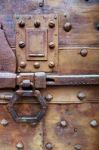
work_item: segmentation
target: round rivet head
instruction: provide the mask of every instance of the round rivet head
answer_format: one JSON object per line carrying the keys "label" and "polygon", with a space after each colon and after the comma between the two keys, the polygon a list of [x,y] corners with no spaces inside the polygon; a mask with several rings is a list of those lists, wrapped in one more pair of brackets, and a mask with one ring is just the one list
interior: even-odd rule
{"label": "round rivet head", "polygon": [[20,64],[21,69],[22,68],[25,68],[26,66],[26,62],[22,61]]}
{"label": "round rivet head", "polygon": [[69,32],[72,28],[72,27],[71,23],[68,22],[64,24],[63,29],[67,32]]}
{"label": "round rivet head", "polygon": [[50,61],[52,62],[49,62],[49,66],[50,68],[54,68],[55,65],[54,62]]}
{"label": "round rivet head", "polygon": [[35,28],[39,28],[40,26],[40,21],[35,21],[34,24]]}
{"label": "round rivet head", "polygon": [[23,28],[24,26],[25,28],[25,23],[22,19],[19,23],[19,27]]}
{"label": "round rivet head", "polygon": [[91,126],[93,127],[97,127],[98,125],[98,124],[96,120],[92,120],[90,123]]}
{"label": "round rivet head", "polygon": [[19,42],[19,47],[22,48],[24,48],[25,47],[25,43],[22,41]]}
{"label": "round rivet head", "polygon": [[6,126],[7,126],[9,122],[5,119],[2,119],[0,123],[1,125]]}
{"label": "round rivet head", "polygon": [[77,96],[80,100],[84,100],[86,97],[85,93],[83,92],[79,92],[77,95]]}
{"label": "round rivet head", "polygon": [[53,148],[53,144],[49,143],[46,144],[46,149],[48,150],[52,150]]}
{"label": "round rivet head", "polygon": [[66,120],[62,120],[60,123],[60,126],[63,127],[63,128],[68,126],[68,124]]}
{"label": "round rivet head", "polygon": [[80,54],[81,56],[86,57],[88,53],[88,50],[86,49],[81,49]]}
{"label": "round rivet head", "polygon": [[50,21],[49,23],[49,27],[52,28],[56,27],[55,26],[55,25],[54,21]]}
{"label": "round rivet head", "polygon": [[23,149],[24,147],[24,146],[22,142],[18,142],[16,145],[16,148],[19,149]]}
{"label": "round rivet head", "polygon": [[35,62],[34,65],[35,68],[40,68],[40,63],[39,62]]}
{"label": "round rivet head", "polygon": [[43,7],[44,5],[43,1],[42,3],[41,1],[39,4],[39,7]]}
{"label": "round rivet head", "polygon": [[81,150],[81,145],[79,144],[77,144],[74,146],[75,150]]}
{"label": "round rivet head", "polygon": [[50,42],[49,44],[49,48],[52,49],[56,48],[55,47],[55,46],[54,42]]}
{"label": "round rivet head", "polygon": [[96,24],[96,29],[99,30],[99,23]]}
{"label": "round rivet head", "polygon": [[51,101],[53,98],[53,96],[51,94],[47,94],[45,98],[47,101]]}

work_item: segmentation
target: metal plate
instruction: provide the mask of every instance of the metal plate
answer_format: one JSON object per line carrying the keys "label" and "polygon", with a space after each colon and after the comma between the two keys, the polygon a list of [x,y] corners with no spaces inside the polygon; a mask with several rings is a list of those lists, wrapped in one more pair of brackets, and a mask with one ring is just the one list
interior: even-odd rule
{"label": "metal plate", "polygon": [[[49,109],[44,122],[45,122],[44,129],[44,143],[45,147],[44,150],[46,150],[46,145],[47,143],[51,143],[53,146],[53,150],[76,150],[75,146],[76,148],[79,144],[80,149],[89,150],[94,150],[92,149],[98,150],[99,148],[99,144],[98,140],[99,134],[99,109],[97,104],[92,104],[87,103],[83,104],[79,104],[63,105],[51,105],[50,104]],[[95,127],[93,127],[89,124],[94,120],[98,121],[97,122],[97,126]],[[61,121],[66,121],[66,127],[62,127],[60,124]]]}
{"label": "metal plate", "polygon": [[[60,48],[59,53],[59,72],[68,74],[98,74],[99,72],[99,48],[87,48],[85,47],[81,48],[83,47],[75,48],[67,47],[65,48]],[[87,51],[87,55],[85,57],[81,56],[81,54],[80,53],[82,49],[86,49]]]}
{"label": "metal plate", "polygon": [[[0,150],[14,150],[18,149],[16,147],[18,142],[22,142],[24,146],[24,150],[32,150],[34,149],[43,150],[42,146],[43,144],[42,140],[43,142],[42,122],[40,122],[40,124],[38,126],[34,127],[30,125],[26,124],[22,124],[22,123],[19,124],[14,121],[13,120],[11,116],[8,112],[7,107],[6,105],[0,105],[1,112],[0,113],[0,137],[1,135],[0,142]],[[21,116],[24,113],[28,115],[31,113],[31,110],[32,110],[32,113],[36,111],[37,111],[38,107],[36,106],[35,105],[32,109],[30,108],[32,107],[27,104],[23,104],[19,106],[17,104],[16,109]],[[8,124],[6,125],[2,125],[2,123],[1,123],[3,119],[8,121]]]}
{"label": "metal plate", "polygon": [[[39,71],[50,72],[55,71],[57,70],[58,60],[58,18],[55,14],[51,14],[49,15],[33,15],[29,16],[24,15],[20,16],[17,20],[17,17],[15,17],[16,25],[16,52],[18,63],[18,71],[25,72],[34,72]],[[24,42],[26,46],[24,48],[20,48],[19,45],[20,41],[22,41]],[[25,27],[20,27],[19,24],[20,21],[24,21],[25,23]],[[50,27],[49,26],[50,21],[53,21],[55,25],[56,26],[52,28]],[[55,46],[52,50],[49,46],[49,45],[52,41],[53,42]],[[35,26],[36,21],[40,23],[40,26],[38,27]],[[49,67],[50,63],[53,63],[54,65],[53,67]],[[39,64],[39,66],[37,67],[35,67],[35,63]],[[26,64],[23,66],[19,65],[22,63]]]}

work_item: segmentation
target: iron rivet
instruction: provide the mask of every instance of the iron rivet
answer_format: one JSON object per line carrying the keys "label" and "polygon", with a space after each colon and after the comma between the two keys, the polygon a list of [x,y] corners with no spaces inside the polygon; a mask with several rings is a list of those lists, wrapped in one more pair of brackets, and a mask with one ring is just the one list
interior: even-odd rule
{"label": "iron rivet", "polygon": [[77,150],[81,150],[81,145],[77,144],[73,147]]}
{"label": "iron rivet", "polygon": [[7,126],[9,122],[5,119],[2,119],[0,123],[2,124],[0,125]]}
{"label": "iron rivet", "polygon": [[34,21],[34,26],[37,28],[41,27],[40,26],[40,21],[36,21],[35,23]]}
{"label": "iron rivet", "polygon": [[64,13],[64,17],[67,17],[66,13]]}
{"label": "iron rivet", "polygon": [[47,150],[52,150],[53,149],[53,145],[51,143],[47,143],[46,146]]}
{"label": "iron rivet", "polygon": [[52,68],[55,66],[54,62],[49,62],[49,67]]}
{"label": "iron rivet", "polygon": [[55,23],[52,21],[49,22],[49,27],[52,28],[54,28],[55,27]]}
{"label": "iron rivet", "polygon": [[80,54],[81,56],[86,57],[88,53],[88,50],[86,49],[81,49]]}
{"label": "iron rivet", "polygon": [[71,23],[68,22],[66,23],[65,24],[63,27],[66,32],[69,32],[72,28],[72,27]]}
{"label": "iron rivet", "polygon": [[19,47],[22,48],[24,48],[25,47],[25,43],[22,41],[19,42]]}
{"label": "iron rivet", "polygon": [[19,19],[19,16],[16,16],[16,19]]}
{"label": "iron rivet", "polygon": [[25,28],[25,23],[22,19],[19,23],[19,27],[23,28],[24,26]]}
{"label": "iron rivet", "polygon": [[94,127],[98,126],[98,124],[96,120],[92,120],[90,123],[91,126]]}
{"label": "iron rivet", "polygon": [[96,28],[98,31],[99,29],[99,23],[97,23]]}
{"label": "iron rivet", "polygon": [[53,96],[51,94],[47,94],[45,98],[47,101],[51,101],[53,98]]}
{"label": "iron rivet", "polygon": [[60,123],[60,126],[63,127],[67,127],[68,125],[68,124],[66,120],[62,120]]}
{"label": "iron rivet", "polygon": [[52,42],[49,43],[49,48],[52,49],[54,49],[55,48],[55,44]]}
{"label": "iron rivet", "polygon": [[39,62],[35,62],[34,65],[35,68],[40,68],[40,63]]}
{"label": "iron rivet", "polygon": [[77,95],[77,96],[80,100],[84,100],[86,97],[85,93],[83,92],[79,92]]}
{"label": "iron rivet", "polygon": [[21,69],[22,68],[25,68],[26,66],[26,64],[23,60],[20,64]]}
{"label": "iron rivet", "polygon": [[44,3],[40,2],[39,5],[39,7],[43,7],[44,5]]}
{"label": "iron rivet", "polygon": [[16,145],[16,148],[19,149],[23,149],[24,147],[24,146],[22,142],[18,142]]}

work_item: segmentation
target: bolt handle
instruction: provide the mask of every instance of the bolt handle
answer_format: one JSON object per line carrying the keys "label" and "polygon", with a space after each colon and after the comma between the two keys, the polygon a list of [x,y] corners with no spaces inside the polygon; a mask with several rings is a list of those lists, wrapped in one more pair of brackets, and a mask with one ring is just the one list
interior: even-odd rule
{"label": "bolt handle", "polygon": [[34,92],[33,90],[31,96],[36,98],[38,102],[39,102],[41,107],[40,107],[41,109],[36,115],[32,116],[18,116],[17,112],[16,112],[14,107],[15,103],[19,100],[20,96],[23,96],[24,95],[24,91],[19,93],[20,92],[15,92],[13,96],[10,100],[8,104],[8,110],[12,117],[16,122],[23,123],[31,123],[32,125],[36,125],[41,120],[45,114],[47,109],[47,105],[45,100],[43,96],[41,96],[41,94],[39,90],[35,90]]}

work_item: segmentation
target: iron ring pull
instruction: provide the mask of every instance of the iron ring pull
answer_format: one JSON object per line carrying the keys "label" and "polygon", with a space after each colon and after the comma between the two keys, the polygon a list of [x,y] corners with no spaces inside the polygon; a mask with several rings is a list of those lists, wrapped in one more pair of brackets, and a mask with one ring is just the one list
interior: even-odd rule
{"label": "iron ring pull", "polygon": [[18,115],[14,108],[15,103],[17,102],[20,97],[21,95],[22,97],[22,93],[20,96],[19,94],[15,92],[13,96],[10,100],[8,104],[8,110],[10,113],[12,117],[16,122],[23,123],[30,123],[34,125],[40,122],[40,121],[44,116],[46,112],[47,108],[47,105],[45,100],[43,96],[42,98],[40,91],[38,90],[36,90],[32,92],[32,96],[35,97],[36,97],[37,100],[40,104],[41,109],[36,115],[32,116],[18,116]]}

